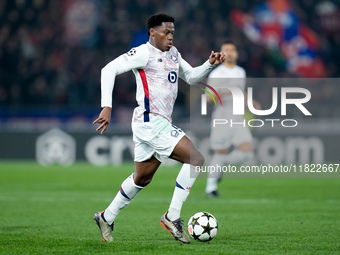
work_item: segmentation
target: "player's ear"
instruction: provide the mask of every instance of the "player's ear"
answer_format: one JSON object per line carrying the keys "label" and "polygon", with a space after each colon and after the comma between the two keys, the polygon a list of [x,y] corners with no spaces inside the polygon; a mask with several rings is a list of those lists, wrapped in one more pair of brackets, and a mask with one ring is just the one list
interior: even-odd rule
{"label": "player's ear", "polygon": [[149,33],[150,31],[150,36],[153,37],[156,31],[154,28],[150,28]]}

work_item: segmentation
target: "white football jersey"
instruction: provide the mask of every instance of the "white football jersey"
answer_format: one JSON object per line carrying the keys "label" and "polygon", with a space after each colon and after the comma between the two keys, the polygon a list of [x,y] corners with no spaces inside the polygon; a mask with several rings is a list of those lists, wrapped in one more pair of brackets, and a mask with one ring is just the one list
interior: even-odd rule
{"label": "white football jersey", "polygon": [[[218,86],[222,86],[226,85],[231,86],[235,86],[239,87],[243,92],[245,90],[246,74],[245,70],[241,67],[236,65],[232,68],[229,68],[221,64],[212,71],[209,75],[208,81],[207,83],[212,86],[217,85],[216,91],[219,93],[229,91],[228,89],[218,88]],[[213,118],[225,118],[238,117],[236,116],[232,116],[233,99],[231,94],[226,94],[221,96],[222,106],[218,103],[214,109]]]}
{"label": "white football jersey", "polygon": [[208,60],[202,65],[198,67],[192,68],[186,61],[182,59],[181,55],[175,47],[171,47],[169,51],[162,51],[154,47],[149,42],[135,48],[113,60],[102,69],[101,81],[102,95],[102,107],[107,106],[112,108],[112,92],[116,75],[132,70],[136,78],[137,89],[136,94],[136,98],[138,105],[134,111],[132,122],[149,122],[151,118],[162,117],[166,119],[170,122],[172,121],[171,117],[178,90],[178,76],[191,85],[191,79],[203,79],[210,71],[214,66],[210,64]]}

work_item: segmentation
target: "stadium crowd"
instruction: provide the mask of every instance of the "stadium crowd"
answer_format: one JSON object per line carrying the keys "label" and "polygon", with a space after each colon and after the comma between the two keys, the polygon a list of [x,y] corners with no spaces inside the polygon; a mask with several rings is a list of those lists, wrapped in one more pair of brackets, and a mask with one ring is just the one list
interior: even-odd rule
{"label": "stadium crowd", "polygon": [[[238,45],[239,55],[239,64],[246,69],[248,77],[296,77],[287,71],[281,61],[265,48],[251,42],[231,20],[229,12],[235,8],[249,13],[253,6],[262,1],[258,0],[221,1],[217,0],[204,1],[200,0],[175,0],[171,1],[159,0],[118,0],[114,1],[104,0],[99,1],[89,0],[56,1],[40,0],[0,0],[0,108],[17,107],[21,108],[36,107],[64,107],[68,108],[99,107],[100,101],[100,71],[103,66],[123,52],[127,52],[129,48],[145,42],[148,38],[146,32],[146,20],[150,14],[160,11],[167,12],[176,18],[175,44],[186,60],[195,66],[207,59],[210,49],[217,49],[225,39],[232,39]],[[340,73],[339,63],[340,55],[340,30],[330,33],[324,30],[320,22],[319,14],[329,10],[338,11],[339,1],[326,0],[322,1],[301,0],[291,2],[295,12],[300,20],[314,30],[319,37],[320,43],[319,54],[326,67],[327,77],[338,77]],[[129,107],[135,107],[135,88],[134,75],[125,74],[117,77],[117,85],[113,96],[114,107],[122,105]],[[331,104],[336,98],[336,93],[326,88],[317,88],[319,103]],[[177,104],[184,104],[186,96],[180,92]],[[181,86],[180,90],[184,92],[188,90],[188,86]],[[271,100],[270,97],[262,96],[261,101]],[[123,120],[125,115],[121,113]]]}

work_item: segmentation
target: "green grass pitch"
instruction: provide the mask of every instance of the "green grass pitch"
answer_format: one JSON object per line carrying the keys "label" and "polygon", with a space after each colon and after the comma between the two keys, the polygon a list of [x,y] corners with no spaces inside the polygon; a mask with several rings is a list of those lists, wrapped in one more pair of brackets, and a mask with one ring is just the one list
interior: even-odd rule
{"label": "green grass pitch", "polygon": [[182,217],[185,222],[197,211],[208,211],[218,219],[219,228],[216,238],[207,244],[194,241],[185,245],[173,239],[169,233],[159,224],[160,217],[168,208],[174,188],[175,180],[181,165],[170,167],[160,167],[151,184],[141,192],[137,196],[121,213],[115,221],[114,243],[103,242],[93,218],[95,212],[106,208],[119,189],[121,183],[133,170],[133,164],[126,164],[120,167],[95,167],[85,163],[78,163],[71,167],[62,167],[58,166],[42,167],[32,162],[13,163],[9,162],[0,162],[0,254],[207,254],[211,255],[220,254],[340,254],[340,179],[224,179],[220,184],[221,199],[206,199],[204,191],[206,179],[198,178],[182,210]]}

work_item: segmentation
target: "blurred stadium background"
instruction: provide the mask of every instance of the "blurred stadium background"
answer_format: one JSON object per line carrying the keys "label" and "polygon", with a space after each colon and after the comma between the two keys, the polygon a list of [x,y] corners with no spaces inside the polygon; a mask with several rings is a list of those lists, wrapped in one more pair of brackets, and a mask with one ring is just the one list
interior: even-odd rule
{"label": "blurred stadium background", "polygon": [[[100,70],[108,62],[131,48],[147,41],[146,20],[152,14],[163,10],[176,18],[175,45],[190,64],[196,66],[207,59],[211,50],[218,51],[223,40],[230,39],[236,42],[239,52],[239,63],[246,71],[254,90],[254,96],[266,110],[271,104],[271,87],[293,86],[309,88],[313,98],[305,105],[314,115],[305,117],[293,106],[284,118],[299,120],[297,128],[253,128],[258,163],[278,164],[322,162],[339,164],[340,118],[339,84],[340,66],[340,0],[237,0],[233,1],[201,0],[0,0],[0,254],[246,254],[339,254],[339,178],[268,178],[225,178],[219,188],[221,198],[213,200],[205,196],[206,179],[198,178],[180,216],[186,221],[197,211],[209,210],[219,220],[219,234],[210,244],[193,242],[189,245],[179,245],[159,224],[159,218],[168,207],[176,178],[180,165],[160,167],[152,182],[115,221],[114,243],[103,243],[92,218],[94,212],[104,208],[111,202],[121,183],[133,170],[132,156],[134,148],[130,124],[133,109],[136,105],[134,76],[131,72],[117,77],[113,97],[112,123],[104,135],[98,135],[92,122],[100,113]],[[207,138],[191,132],[190,90],[188,85],[180,83],[173,119],[174,124],[184,129],[203,153],[207,153]],[[282,118],[279,111],[270,118]]]}
{"label": "blurred stadium background", "polygon": [[[147,41],[146,20],[151,14],[161,11],[168,13],[176,18],[175,45],[190,64],[196,66],[206,60],[211,50],[218,50],[224,40],[231,39],[236,42],[239,52],[239,64],[246,69],[248,78],[324,78],[325,82],[318,86],[310,86],[313,117],[308,123],[308,130],[297,129],[296,133],[286,133],[281,130],[271,133],[255,130],[254,135],[261,141],[271,134],[267,155],[273,163],[287,162],[285,155],[293,148],[288,146],[287,139],[295,139],[297,145],[303,143],[303,147],[322,155],[319,161],[337,161],[335,141],[339,141],[340,108],[339,103],[340,89],[335,85],[340,73],[340,2],[336,0],[301,0],[297,1],[275,0],[247,0],[229,1],[175,0],[171,1],[157,0],[62,0],[58,1],[38,0],[0,0],[0,160],[36,160],[45,165],[57,163],[68,165],[80,160],[99,165],[116,164],[131,160],[133,149],[130,126],[132,110],[136,105],[134,76],[130,73],[117,76],[113,97],[113,113],[111,125],[105,136],[98,137],[92,122],[100,113],[100,70],[108,62],[131,48]],[[174,123],[184,128],[189,128],[189,111],[187,105],[189,98],[189,86],[181,83],[174,113]],[[271,103],[271,88],[258,86],[255,97],[265,106]],[[296,151],[297,158],[303,152]]]}

